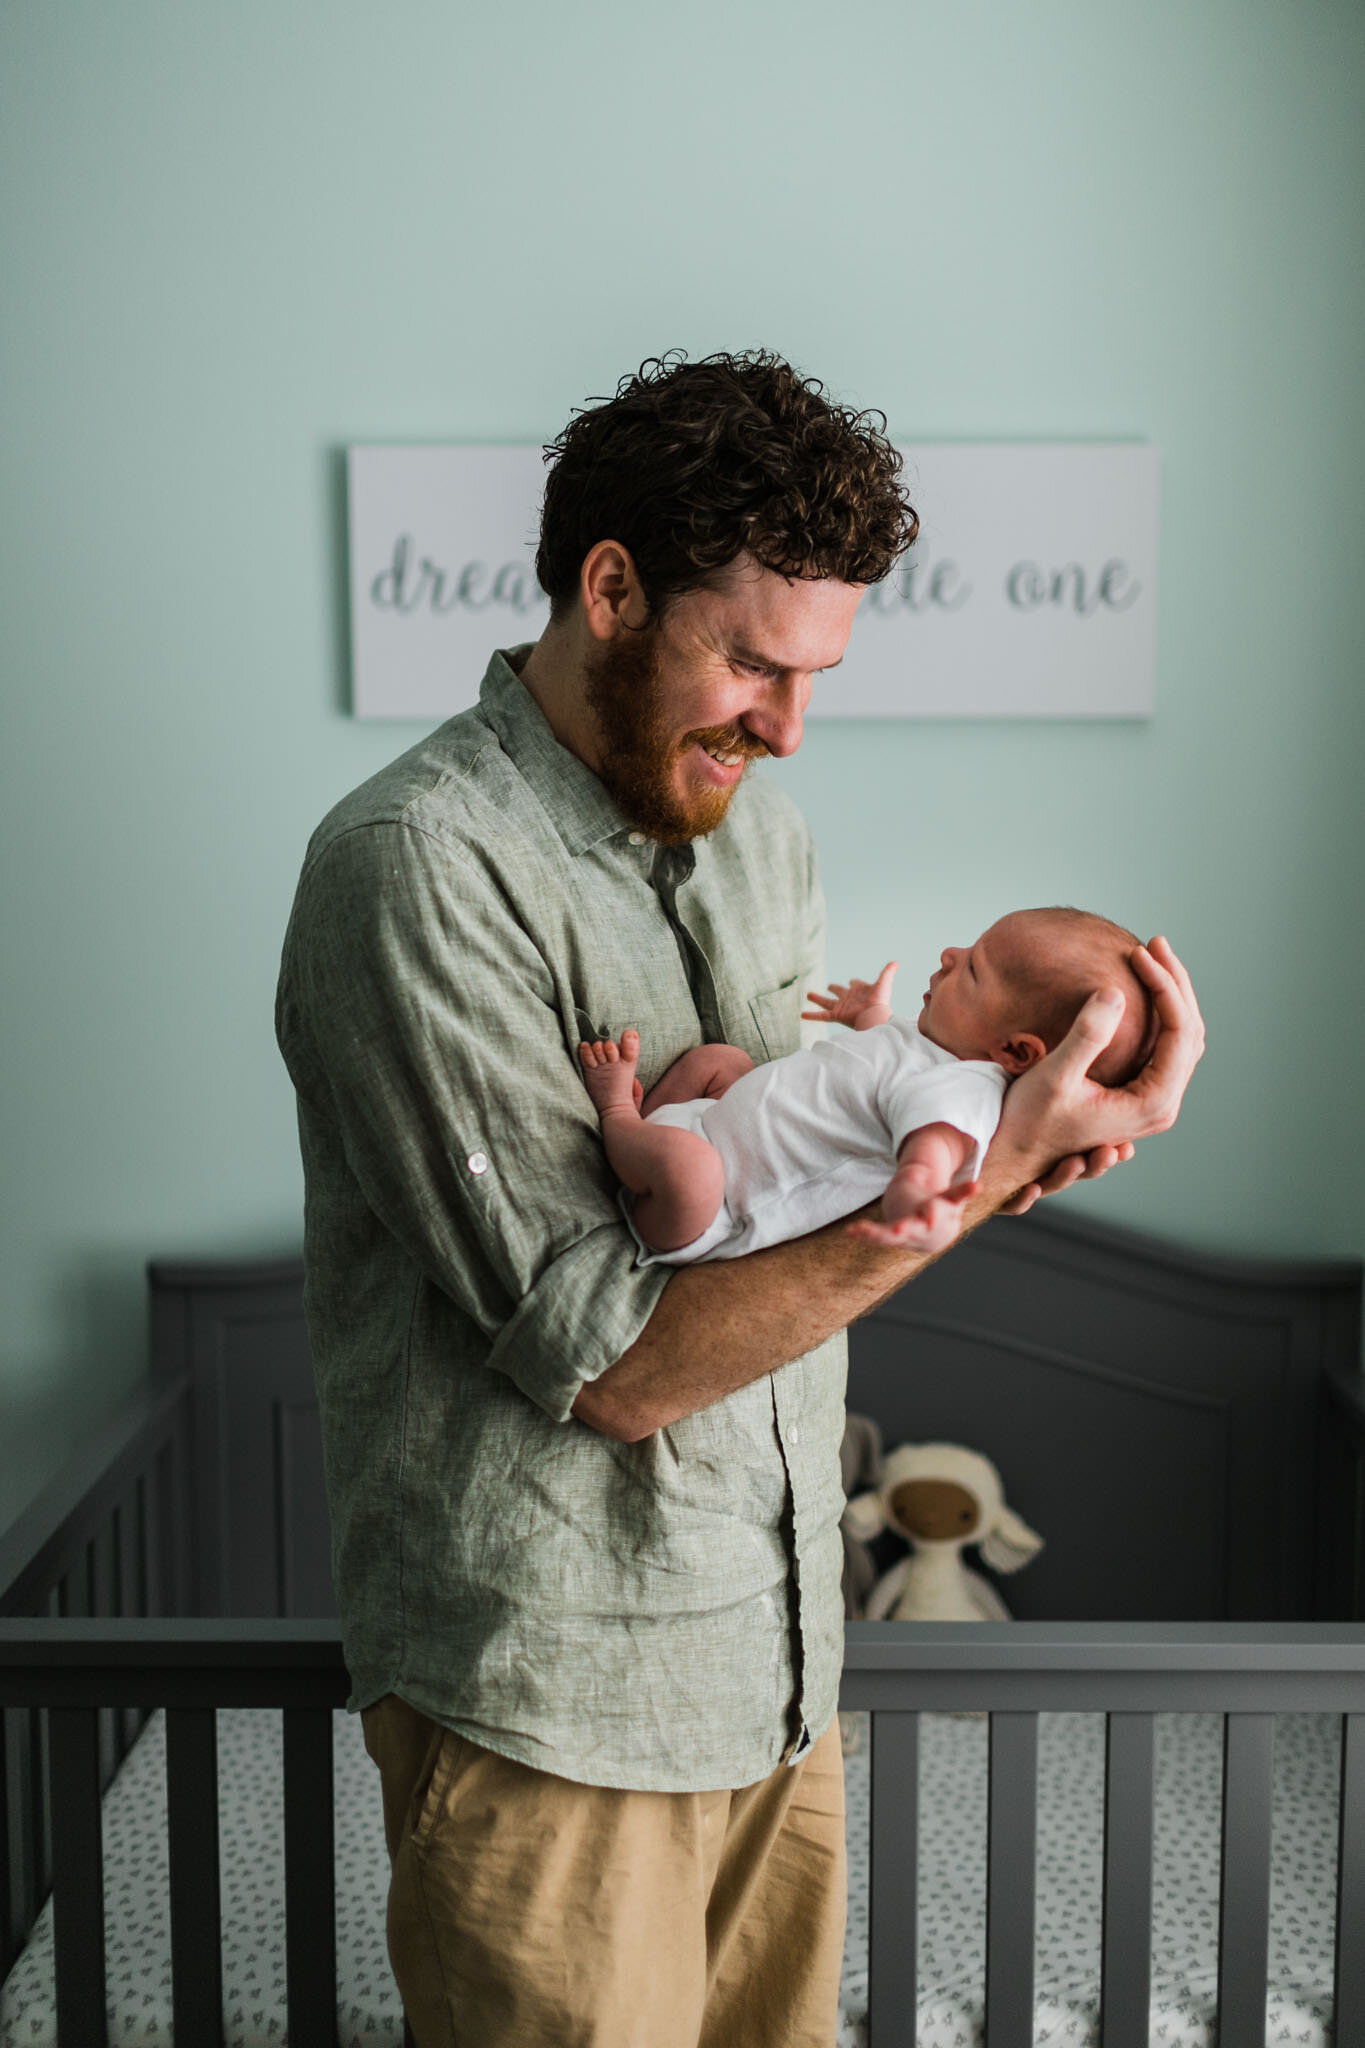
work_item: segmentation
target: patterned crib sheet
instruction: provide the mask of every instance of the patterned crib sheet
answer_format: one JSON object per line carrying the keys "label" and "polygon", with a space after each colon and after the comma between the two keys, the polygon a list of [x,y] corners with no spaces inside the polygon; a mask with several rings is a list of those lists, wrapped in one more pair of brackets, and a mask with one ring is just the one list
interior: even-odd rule
{"label": "patterned crib sheet", "polygon": [[[987,1728],[980,1718],[924,1716],[921,1801],[919,2048],[969,2048],[982,2039]],[[1158,1720],[1152,2048],[1214,2048],[1222,1723],[1215,1716],[1171,1715]],[[1040,1718],[1036,2044],[1041,2048],[1085,2048],[1098,2037],[1103,1721],[1099,1716],[1047,1715]],[[281,1729],[277,1712],[220,1711],[221,1851],[226,2048],[280,2048],[285,2038]],[[1266,2043],[1327,2048],[1330,2032],[1339,1727],[1336,1717],[1299,1715],[1277,1720],[1273,1904]],[[103,1804],[110,2038],[117,2048],[162,2048],[171,2036],[164,1723],[155,1716],[130,1754]],[[377,1776],[364,1751],[358,1717],[334,1716],[337,1828],[338,2037],[342,2048],[402,2048],[401,2007],[388,1967],[384,1930],[385,1855]],[[850,1906],[839,2021],[838,2048],[866,2048],[869,1758],[866,1717],[854,1717],[856,1749],[847,1758]],[[51,1919],[46,1907],[0,1995],[0,2048],[56,2048]]]}
{"label": "patterned crib sheet", "polygon": [[[988,1735],[985,1717],[924,1715],[921,1722],[917,2048],[978,2048],[983,2038]],[[1157,1717],[1150,2048],[1215,2048],[1223,1722],[1220,1715],[1174,1714]],[[1099,2040],[1104,1752],[1104,1719],[1098,1715],[1040,1715],[1035,1963],[1035,2048],[1089,2048]],[[1276,1717],[1271,1928],[1265,2041],[1278,2048],[1328,2048],[1331,2032],[1340,1740],[1339,1716],[1298,1714]],[[869,1754],[866,1716],[851,1717],[858,1750],[846,1758],[851,1900],[841,1999],[839,2048],[866,2048]]]}

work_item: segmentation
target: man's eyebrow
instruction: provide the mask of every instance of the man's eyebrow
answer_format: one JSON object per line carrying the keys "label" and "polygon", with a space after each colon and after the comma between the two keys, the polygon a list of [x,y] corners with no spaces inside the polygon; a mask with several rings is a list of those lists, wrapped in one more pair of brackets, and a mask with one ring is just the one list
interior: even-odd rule
{"label": "man's eyebrow", "polygon": [[[783,672],[789,665],[756,650],[738,643],[731,643],[730,651],[733,657],[749,664],[778,673]],[[823,673],[841,665],[843,658],[842,654],[836,661],[827,664],[811,673]]]}

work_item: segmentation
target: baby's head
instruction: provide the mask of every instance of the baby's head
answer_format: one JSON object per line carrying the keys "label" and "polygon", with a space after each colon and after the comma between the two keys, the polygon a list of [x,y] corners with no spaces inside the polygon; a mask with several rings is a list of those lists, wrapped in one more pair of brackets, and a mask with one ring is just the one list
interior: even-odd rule
{"label": "baby's head", "polygon": [[1124,1085],[1148,1062],[1158,1028],[1151,998],[1128,960],[1138,941],[1133,933],[1099,916],[1067,907],[1022,910],[1000,919],[969,948],[947,948],[925,994],[918,1025],[923,1034],[958,1057],[995,1060],[1014,1076],[1023,1072],[1062,1041],[1086,999],[1101,988],[1118,988],[1125,997],[1125,1013],[1112,1041],[1089,1070],[1092,1079],[1106,1086]]}

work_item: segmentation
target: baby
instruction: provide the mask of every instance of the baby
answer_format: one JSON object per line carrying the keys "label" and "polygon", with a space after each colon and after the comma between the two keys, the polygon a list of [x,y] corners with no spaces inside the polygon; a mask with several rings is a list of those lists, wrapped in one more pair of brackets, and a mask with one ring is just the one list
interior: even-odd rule
{"label": "baby", "polygon": [[1146,991],[1128,961],[1135,935],[1091,913],[1057,907],[1016,912],[998,921],[969,948],[948,948],[930,981],[916,1025],[891,1013],[890,994],[897,963],[888,963],[874,983],[833,984],[802,1016],[851,1026],[852,1033],[757,1067],[738,1047],[708,1043],[683,1054],[644,1100],[638,1083],[639,1033],[578,1046],[584,1081],[597,1110],[608,1160],[624,1185],[623,1204],[645,1263],[730,1258],[807,1233],[880,1199],[877,1216],[850,1221],[848,1231],[866,1242],[937,1253],[955,1239],[1009,1084],[1062,1041],[1084,1001],[1100,986],[1121,988],[1126,1010],[1114,1038],[1090,1068],[1091,1079],[1119,1087],[1141,1070],[1156,1043],[1156,1018]]}

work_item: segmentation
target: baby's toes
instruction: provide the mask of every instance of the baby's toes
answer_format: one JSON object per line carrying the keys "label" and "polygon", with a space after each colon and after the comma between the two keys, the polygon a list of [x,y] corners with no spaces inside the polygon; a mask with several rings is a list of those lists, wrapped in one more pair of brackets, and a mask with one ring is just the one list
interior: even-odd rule
{"label": "baby's toes", "polygon": [[632,1028],[628,1028],[622,1032],[621,1045],[621,1055],[627,1062],[632,1063],[638,1061],[640,1046],[640,1038],[638,1030]]}

